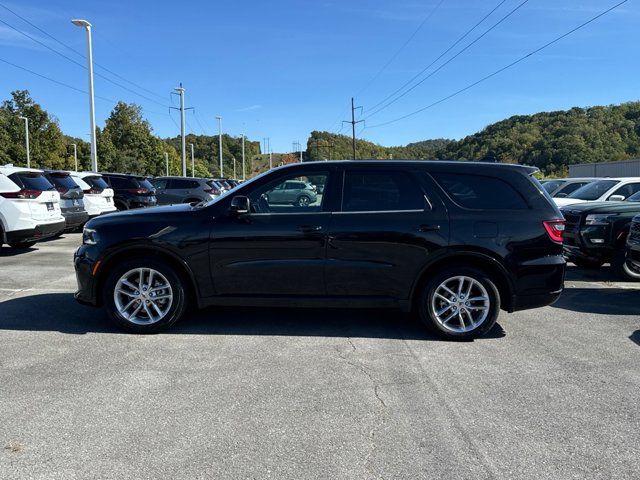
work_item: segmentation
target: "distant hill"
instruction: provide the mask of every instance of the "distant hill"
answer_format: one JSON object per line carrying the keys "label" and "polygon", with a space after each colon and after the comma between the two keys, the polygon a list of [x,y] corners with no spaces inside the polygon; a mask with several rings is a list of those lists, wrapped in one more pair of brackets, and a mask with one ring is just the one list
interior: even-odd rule
{"label": "distant hill", "polygon": [[[620,105],[573,108],[567,111],[544,112],[531,115],[514,116],[490,125],[479,132],[459,140],[438,139],[412,143],[402,147],[386,147],[363,140],[357,140],[358,158],[386,159],[391,158],[428,159],[493,160],[500,162],[525,164],[537,166],[546,174],[564,175],[571,164],[621,160],[640,157],[640,102],[629,102]],[[331,158],[351,158],[351,139],[347,136],[314,131],[309,139],[306,157],[311,160]]]}

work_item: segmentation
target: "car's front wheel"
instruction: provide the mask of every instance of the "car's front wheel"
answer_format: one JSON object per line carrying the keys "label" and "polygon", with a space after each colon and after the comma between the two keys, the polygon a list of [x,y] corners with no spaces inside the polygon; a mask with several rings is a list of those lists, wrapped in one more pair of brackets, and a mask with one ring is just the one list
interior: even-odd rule
{"label": "car's front wheel", "polygon": [[124,262],[116,266],[109,275],[105,284],[103,294],[103,302],[108,315],[120,327],[132,333],[155,333],[170,327],[182,317],[186,309],[186,294],[184,281],[170,266],[159,260],[143,258]]}
{"label": "car's front wheel", "polygon": [[297,198],[296,202],[296,206],[305,207],[310,205],[311,201],[310,197],[306,195],[302,195]]}
{"label": "car's front wheel", "polygon": [[500,296],[497,288],[492,279],[482,271],[474,268],[461,266],[449,268],[434,275],[425,283],[418,307],[420,318],[428,327],[444,338],[462,340],[480,337],[489,331],[494,325],[497,320],[500,309]]}

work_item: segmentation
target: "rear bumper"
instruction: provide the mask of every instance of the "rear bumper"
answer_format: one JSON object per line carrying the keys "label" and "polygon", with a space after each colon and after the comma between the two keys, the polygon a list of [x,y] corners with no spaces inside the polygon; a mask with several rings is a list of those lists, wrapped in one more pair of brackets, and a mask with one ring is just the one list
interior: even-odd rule
{"label": "rear bumper", "polygon": [[84,211],[68,212],[62,211],[62,215],[65,218],[66,230],[72,230],[84,224],[89,218],[88,212]]}
{"label": "rear bumper", "polygon": [[511,302],[510,311],[516,311],[541,307],[553,304],[560,296],[563,291],[566,265],[566,261],[562,255],[554,255],[523,262],[517,268],[517,278]]}
{"label": "rear bumper", "polygon": [[42,240],[53,236],[63,231],[66,227],[65,220],[62,221],[39,225],[32,229],[17,230],[5,232],[7,243],[25,242]]}

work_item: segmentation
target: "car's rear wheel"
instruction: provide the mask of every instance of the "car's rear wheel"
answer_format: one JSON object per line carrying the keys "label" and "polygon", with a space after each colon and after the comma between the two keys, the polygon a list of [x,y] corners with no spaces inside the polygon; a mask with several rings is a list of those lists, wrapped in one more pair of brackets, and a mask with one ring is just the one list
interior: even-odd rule
{"label": "car's rear wheel", "polygon": [[36,243],[35,241],[21,241],[19,242],[13,242],[9,243],[10,247],[17,249],[25,249],[33,247]]}
{"label": "car's rear wheel", "polygon": [[170,327],[182,317],[186,309],[186,296],[184,280],[170,266],[161,261],[153,259],[139,259],[124,262],[115,267],[107,279],[103,293],[103,299],[106,311],[110,318],[123,329],[135,333],[155,333]]}
{"label": "car's rear wheel", "polygon": [[308,206],[311,202],[311,200],[309,196],[305,195],[302,195],[297,198],[296,202],[296,206],[304,207]]}
{"label": "car's rear wheel", "polygon": [[444,338],[460,340],[475,338],[482,336],[492,328],[497,320],[500,309],[500,296],[497,288],[490,276],[480,270],[474,268],[461,266],[447,269],[434,275],[425,283],[419,302],[418,309],[421,320],[431,329]]}

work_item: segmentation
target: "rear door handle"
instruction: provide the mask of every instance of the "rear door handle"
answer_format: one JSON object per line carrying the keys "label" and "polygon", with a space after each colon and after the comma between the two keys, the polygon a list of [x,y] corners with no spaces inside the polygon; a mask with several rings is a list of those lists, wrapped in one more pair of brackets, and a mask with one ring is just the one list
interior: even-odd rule
{"label": "rear door handle", "polygon": [[417,227],[418,232],[425,232],[436,231],[440,230],[441,226],[438,224],[422,224]]}
{"label": "rear door handle", "polygon": [[303,225],[296,228],[300,231],[306,233],[317,232],[321,230],[322,230],[322,226],[316,225]]}

